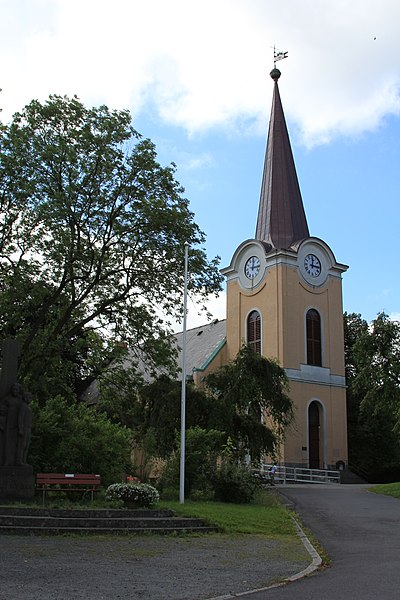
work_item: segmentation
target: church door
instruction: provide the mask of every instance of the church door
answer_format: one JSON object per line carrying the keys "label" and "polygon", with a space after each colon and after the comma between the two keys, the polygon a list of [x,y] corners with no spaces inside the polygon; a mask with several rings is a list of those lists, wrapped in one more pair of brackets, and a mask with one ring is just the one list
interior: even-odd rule
{"label": "church door", "polygon": [[309,423],[309,468],[314,469],[320,469],[320,412],[319,408],[318,403],[314,401],[310,404],[309,409],[308,419]]}

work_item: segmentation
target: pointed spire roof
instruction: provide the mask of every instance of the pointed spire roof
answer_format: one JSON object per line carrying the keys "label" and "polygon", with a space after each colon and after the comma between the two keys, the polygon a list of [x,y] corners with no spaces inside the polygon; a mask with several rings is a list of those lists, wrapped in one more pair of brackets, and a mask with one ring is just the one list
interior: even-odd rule
{"label": "pointed spire roof", "polygon": [[274,82],[274,89],[263,175],[255,239],[271,244],[276,249],[292,247],[295,243],[309,236],[309,232],[298,181],[288,133],[282,106],[277,82],[281,74],[275,67],[270,74]]}

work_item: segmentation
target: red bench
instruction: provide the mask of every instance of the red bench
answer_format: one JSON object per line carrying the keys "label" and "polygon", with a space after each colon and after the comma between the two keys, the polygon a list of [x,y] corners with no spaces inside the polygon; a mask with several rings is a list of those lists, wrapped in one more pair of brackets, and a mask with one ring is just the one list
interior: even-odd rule
{"label": "red bench", "polygon": [[101,479],[100,475],[92,474],[82,474],[38,473],[36,476],[36,488],[43,493],[43,506],[44,504],[47,491],[69,491],[80,491],[91,492],[91,499],[93,503],[94,492],[99,490],[101,483]]}

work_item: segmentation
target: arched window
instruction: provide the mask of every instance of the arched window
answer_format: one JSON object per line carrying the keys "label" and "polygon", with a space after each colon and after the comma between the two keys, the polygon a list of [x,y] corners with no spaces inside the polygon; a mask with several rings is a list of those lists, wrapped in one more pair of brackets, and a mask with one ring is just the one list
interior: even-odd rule
{"label": "arched window", "polygon": [[258,311],[254,310],[249,315],[247,321],[247,342],[250,348],[252,348],[256,353],[261,354],[261,317]]}
{"label": "arched window", "polygon": [[314,309],[310,309],[307,313],[306,318],[307,353],[307,364],[317,366],[322,366],[322,355],[321,332],[321,319],[318,311]]}

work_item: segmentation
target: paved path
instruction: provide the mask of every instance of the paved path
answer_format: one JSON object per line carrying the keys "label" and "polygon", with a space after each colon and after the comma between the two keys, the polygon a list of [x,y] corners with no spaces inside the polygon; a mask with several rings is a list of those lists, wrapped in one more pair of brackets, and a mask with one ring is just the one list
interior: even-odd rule
{"label": "paved path", "polygon": [[40,537],[0,535],[0,600],[199,600],[229,593],[239,593],[256,587],[260,588],[298,572],[309,564],[309,557],[298,539],[273,540],[260,536],[211,535],[179,537],[171,536],[70,536]]}
{"label": "paved path", "polygon": [[400,598],[400,500],[368,492],[367,486],[341,485],[343,486],[298,486],[279,488],[301,516],[303,522],[316,536],[332,559],[332,566],[309,577],[282,587],[254,593],[245,597],[251,600],[387,600],[396,600]]}

